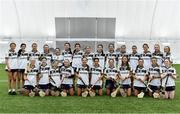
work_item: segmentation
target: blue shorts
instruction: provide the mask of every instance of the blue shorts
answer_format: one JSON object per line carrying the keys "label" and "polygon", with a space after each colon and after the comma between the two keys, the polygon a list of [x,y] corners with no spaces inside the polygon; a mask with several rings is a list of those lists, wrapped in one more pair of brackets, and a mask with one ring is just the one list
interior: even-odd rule
{"label": "blue shorts", "polygon": [[124,89],[128,89],[132,87],[128,84],[126,84],[122,85],[123,90]]}
{"label": "blue shorts", "polygon": [[149,88],[154,92],[160,90],[160,86],[157,86],[149,85]]}
{"label": "blue shorts", "polygon": [[49,89],[49,84],[39,84],[39,89],[41,89],[45,90]]}
{"label": "blue shorts", "polygon": [[30,90],[34,90],[35,87],[31,85],[24,85],[23,88],[30,91]]}
{"label": "blue shorts", "polygon": [[102,86],[98,85],[94,85],[92,89],[95,90],[103,89],[102,88]]}
{"label": "blue shorts", "polygon": [[115,82],[111,80],[106,80],[105,87],[108,89],[115,89],[116,87],[116,82]]}

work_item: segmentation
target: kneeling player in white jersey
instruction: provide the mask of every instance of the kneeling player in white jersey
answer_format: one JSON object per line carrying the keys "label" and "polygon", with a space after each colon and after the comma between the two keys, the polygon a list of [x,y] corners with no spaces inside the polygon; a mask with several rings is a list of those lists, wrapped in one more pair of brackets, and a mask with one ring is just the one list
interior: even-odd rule
{"label": "kneeling player in white jersey", "polygon": [[86,57],[83,57],[82,60],[82,66],[78,67],[76,70],[77,74],[75,75],[78,77],[77,84],[78,88],[77,91],[77,95],[80,96],[81,96],[83,90],[84,92],[85,90],[89,85],[89,77],[90,79],[89,75],[89,71],[90,69],[88,65],[87,66],[87,61],[88,61]]}
{"label": "kneeling player in white jersey", "polygon": [[142,96],[144,96],[144,91],[145,93],[146,87],[146,86],[144,82],[147,80],[147,73],[148,75],[147,71],[143,66],[144,62],[143,59],[139,59],[137,68],[136,69],[134,73],[135,77],[134,75],[134,80],[133,84],[134,88],[134,95],[137,96],[138,96],[138,94],[142,92],[143,94]]}
{"label": "kneeling player in white jersey", "polygon": [[52,62],[52,66],[50,72],[50,85],[49,83],[50,94],[53,96],[59,96],[60,92],[60,84],[61,86],[60,75],[59,62],[60,61],[56,60]]}
{"label": "kneeling player in white jersey", "polygon": [[39,86],[38,84],[40,90],[43,92],[45,92],[45,95],[48,96],[49,94],[49,79],[50,71],[50,67],[47,63],[47,61],[46,57],[42,57],[41,60],[41,64],[39,70],[39,78],[38,82]]}
{"label": "kneeling player in white jersey", "polygon": [[171,65],[171,63],[169,59],[165,59],[164,64],[166,66],[162,67],[161,73],[163,74],[161,74],[162,82],[162,87],[163,87],[165,91],[164,90],[165,94],[165,98],[167,99],[171,98],[169,99],[174,99],[175,93],[175,80],[177,76],[176,77],[176,72],[175,67],[174,69]]}
{"label": "kneeling player in white jersey", "polygon": [[119,68],[119,72],[121,81],[122,87],[126,93],[128,95],[126,96],[131,96],[131,78],[132,72],[129,64],[128,57],[124,55],[122,58],[122,62],[120,63],[122,63],[120,67]]}
{"label": "kneeling player in white jersey", "polygon": [[74,87],[73,82],[74,74],[74,70],[70,65],[70,61],[67,59],[65,59],[64,62],[64,66],[62,66],[60,70],[62,76],[61,80],[62,78],[62,82],[61,86],[64,93],[67,94],[69,91],[70,96],[73,96],[74,94]]}
{"label": "kneeling player in white jersey", "polygon": [[95,94],[96,90],[98,90],[98,95],[101,96],[102,96],[102,79],[103,75],[102,77],[103,71],[104,70],[100,67],[99,63],[99,59],[98,58],[94,58],[94,65],[90,70],[91,73],[90,84],[92,88],[92,90]]}
{"label": "kneeling player in white jersey", "polygon": [[104,73],[107,77],[105,86],[106,88],[106,93],[109,97],[111,93],[112,92],[115,90],[116,86],[116,81],[118,78],[118,72],[114,65],[114,61],[116,60],[112,59],[109,59],[108,62],[108,68],[106,68]]}
{"label": "kneeling player in white jersey", "polygon": [[152,91],[153,92],[149,91],[149,96],[152,96],[152,94],[154,98],[156,98],[155,95],[158,95],[159,97],[160,88],[161,84],[160,69],[159,65],[157,63],[157,59],[154,57],[152,57],[151,60],[152,64],[150,68],[149,69],[149,81],[147,81],[151,84],[149,85]]}
{"label": "kneeling player in white jersey", "polygon": [[25,71],[24,80],[25,80],[23,90],[23,95],[28,95],[32,92],[38,92],[34,89],[37,87],[37,83],[38,73],[39,72],[37,67],[35,66],[36,60],[32,58],[29,63],[26,67]]}

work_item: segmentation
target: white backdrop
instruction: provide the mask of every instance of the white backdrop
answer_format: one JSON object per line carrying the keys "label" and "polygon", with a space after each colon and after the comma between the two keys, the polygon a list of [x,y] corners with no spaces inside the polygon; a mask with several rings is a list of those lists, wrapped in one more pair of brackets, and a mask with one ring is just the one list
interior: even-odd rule
{"label": "white backdrop", "polygon": [[[177,52],[180,47],[180,22],[179,24],[180,16],[180,0],[0,0],[0,38],[9,37],[16,38],[11,41],[22,42],[31,42],[31,38],[43,39],[39,41],[39,47],[44,43],[47,38],[55,38],[55,17],[116,17],[116,39],[118,40],[127,42],[127,46],[128,45],[135,41],[135,43],[141,47],[142,43],[146,42],[149,43],[164,42],[170,42],[172,49],[176,62],[180,59],[180,53]],[[1,43],[0,47],[1,51],[0,56],[2,59],[4,56],[5,50],[7,50],[8,45],[2,45]]]}

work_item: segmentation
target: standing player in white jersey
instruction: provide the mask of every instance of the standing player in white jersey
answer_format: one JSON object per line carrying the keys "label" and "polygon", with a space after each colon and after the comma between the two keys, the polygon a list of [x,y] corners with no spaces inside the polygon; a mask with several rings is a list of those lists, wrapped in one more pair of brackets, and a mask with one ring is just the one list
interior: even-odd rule
{"label": "standing player in white jersey", "polygon": [[152,95],[154,96],[154,93],[159,94],[160,91],[161,81],[160,68],[158,64],[157,63],[157,59],[154,57],[152,57],[151,60],[152,64],[148,71],[149,73],[149,81],[150,85],[149,85],[152,91],[151,93],[149,90],[149,96],[153,96]]}
{"label": "standing player in white jersey", "polygon": [[109,59],[108,62],[109,65],[108,66],[105,70],[104,73],[107,77],[105,86],[106,88],[106,92],[107,96],[110,96],[111,92],[113,92],[115,90],[116,86],[116,81],[119,77],[118,76],[118,70],[115,68],[114,63],[115,60],[113,59]]}
{"label": "standing player in white jersey", "polygon": [[89,81],[90,75],[89,77],[90,73],[90,68],[88,64],[87,65],[87,61],[88,61],[86,57],[83,57],[82,60],[82,66],[79,66],[76,70],[76,76],[78,77],[77,84],[78,89],[77,90],[77,95],[80,96],[81,96],[83,90],[84,92],[85,90],[89,85]]}
{"label": "standing player in white jersey", "polygon": [[81,60],[83,55],[83,51],[81,51],[81,45],[78,43],[76,43],[74,47],[75,47],[75,50],[73,52],[72,67],[75,68],[76,68],[82,65],[82,61]]}
{"label": "standing player in white jersey", "polygon": [[52,57],[52,61],[58,61],[58,65],[60,68],[63,64],[63,60],[64,60],[63,55],[61,55],[61,53],[60,48],[57,48],[56,47],[55,52]]}
{"label": "standing player in white jersey", "polygon": [[133,71],[135,70],[138,64],[138,61],[140,57],[140,55],[137,51],[137,47],[138,46],[134,45],[132,47],[132,52],[133,53],[129,54],[129,62],[130,66]]}
{"label": "standing player in white jersey", "polygon": [[[164,49],[163,61],[163,63],[165,59],[169,59],[171,62],[172,63],[173,63],[173,59],[170,47],[169,46],[165,46]],[[163,65],[164,67],[164,64]]]}
{"label": "standing player in white jersey", "polygon": [[59,96],[60,92],[60,87],[61,83],[60,76],[60,72],[59,61],[58,60],[54,60],[51,65],[52,65],[50,71],[50,85],[49,83],[50,94],[53,96]]}
{"label": "standing player in white jersey", "polygon": [[154,54],[153,52],[152,56],[157,58],[157,62],[159,66],[162,66],[163,62],[163,54],[160,50],[160,45],[159,44],[155,44],[154,47]]}
{"label": "standing player in white jersey", "polygon": [[46,43],[43,47],[43,51],[44,50],[42,54],[41,52],[41,57],[46,57],[47,61],[47,63],[50,67],[52,60],[52,54],[50,52],[49,47]]}
{"label": "standing player in white jersey", "polygon": [[25,79],[23,90],[23,95],[27,95],[25,96],[29,95],[29,94],[31,91],[36,92],[34,89],[37,87],[38,73],[39,72],[37,67],[35,65],[35,61],[36,63],[35,59],[31,58],[28,65],[26,66],[25,70],[24,81]]}
{"label": "standing player in white jersey", "polygon": [[102,79],[103,75],[102,77],[103,71],[104,70],[100,67],[99,62],[99,58],[94,58],[94,65],[90,70],[91,74],[90,81],[90,85],[93,86],[92,89],[92,91],[96,93],[97,89],[98,91],[98,95],[101,96],[102,96]]}
{"label": "standing player in white jersey", "polygon": [[128,56],[127,52],[126,51],[126,45],[122,45],[120,48],[120,52],[118,53],[117,51],[116,57],[118,69],[121,65],[122,59],[122,57],[125,56],[123,55]]}
{"label": "standing player in white jersey", "polygon": [[50,67],[47,63],[47,58],[45,57],[41,57],[41,64],[39,70],[39,77],[38,82],[39,86],[38,84],[40,90],[44,91],[46,96],[50,95],[49,94],[49,81],[50,71]]}
{"label": "standing player in white jersey", "polygon": [[146,89],[146,85],[144,83],[147,79],[148,72],[147,71],[144,67],[143,65],[144,63],[143,59],[139,59],[137,68],[136,69],[134,73],[134,80],[133,84],[134,88],[134,95],[137,96],[138,96],[139,93],[142,92],[144,93]]}
{"label": "standing player in white jersey", "polygon": [[21,81],[22,79],[22,88],[24,85],[24,75],[25,69],[27,65],[28,61],[28,52],[26,52],[25,48],[26,50],[26,44],[22,43],[20,46],[20,50],[18,52],[18,72],[17,85],[17,89],[20,89]]}
{"label": "standing player in white jersey", "polygon": [[32,44],[32,49],[29,53],[28,56],[28,60],[33,59],[35,59],[36,63],[35,64],[36,68],[39,68],[40,63],[39,59],[40,55],[40,53],[37,49],[37,44],[35,43]]}
{"label": "standing player in white jersey", "polygon": [[64,60],[67,59],[69,60],[70,64],[72,63],[72,59],[73,55],[72,54],[71,47],[70,43],[66,42],[65,44],[64,42],[64,51],[63,49],[62,53]]}
{"label": "standing player in white jersey", "polygon": [[74,87],[73,82],[74,74],[74,70],[70,65],[70,61],[67,59],[65,59],[64,62],[64,66],[61,67],[60,70],[62,77],[61,79],[63,80],[61,86],[64,93],[68,93],[69,91],[69,95],[72,96],[74,95]]}
{"label": "standing player in white jersey", "polygon": [[15,43],[11,43],[10,46],[10,48],[8,52],[5,56],[6,70],[8,73],[8,90],[9,88],[8,93],[10,95],[16,95],[16,80],[18,69],[18,55],[16,51],[15,52],[16,45]]}
{"label": "standing player in white jersey", "polygon": [[162,83],[162,87],[165,88],[165,98],[168,99],[174,99],[175,95],[175,79],[177,78],[176,73],[175,67],[174,69],[171,65],[171,63],[169,59],[165,59],[164,64],[166,66],[162,67],[161,74]]}
{"label": "standing player in white jersey", "polygon": [[94,54],[91,52],[92,50],[90,46],[86,46],[85,49],[84,55],[87,59],[88,60],[87,65],[88,63],[89,67],[92,67],[93,65],[93,58]]}
{"label": "standing player in white jersey", "polygon": [[144,43],[146,44],[143,44],[143,52],[144,53],[140,54],[140,58],[143,59],[144,63],[143,65],[146,70],[148,70],[151,66],[151,59],[152,55],[150,51],[149,52],[149,48],[148,44]]}
{"label": "standing player in white jersey", "polygon": [[[105,65],[105,55],[103,49],[103,45],[102,44],[98,44],[97,47],[97,51],[94,55],[93,59],[96,58],[100,59],[99,60],[99,63],[100,67],[104,69]],[[94,62],[94,61],[93,60],[93,62]],[[93,66],[94,66],[94,65],[93,64]]]}
{"label": "standing player in white jersey", "polygon": [[114,61],[114,65],[116,68],[116,53],[114,48],[115,48],[113,43],[110,43],[108,46],[108,52],[105,54],[106,58],[106,65],[105,65],[108,69],[109,65],[108,67],[109,64],[108,63],[109,59],[113,59]]}
{"label": "standing player in white jersey", "polygon": [[128,57],[124,55],[122,58],[122,63],[120,67],[119,68],[119,73],[121,81],[120,83],[122,84],[122,87],[127,94],[127,96],[131,96],[131,84],[132,86],[131,82],[132,78],[131,80],[132,75],[132,71],[130,67]]}

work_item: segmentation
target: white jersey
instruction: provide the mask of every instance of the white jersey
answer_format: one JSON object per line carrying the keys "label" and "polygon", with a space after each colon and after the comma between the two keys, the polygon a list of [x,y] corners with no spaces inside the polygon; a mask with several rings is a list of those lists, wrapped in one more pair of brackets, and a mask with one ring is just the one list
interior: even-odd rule
{"label": "white jersey", "polygon": [[24,85],[30,85],[35,87],[37,84],[37,78],[38,72],[39,72],[37,68],[35,67],[36,68],[32,68],[29,72],[27,68],[25,69],[25,73],[27,76],[27,80],[25,80]]}
{"label": "white jersey", "polygon": [[98,58],[99,60],[99,64],[101,68],[104,68],[105,66],[105,54],[95,53],[94,56],[94,58]]}
{"label": "white jersey", "polygon": [[153,53],[152,56],[157,58],[157,62],[159,66],[162,66],[163,64],[163,53],[161,52],[159,53]]}
{"label": "white jersey", "polygon": [[[80,79],[77,80],[77,84],[79,84],[79,85],[84,85],[84,83],[85,83],[85,85],[89,85],[89,74],[90,72],[89,71],[90,71],[89,67],[83,67],[84,66],[77,68],[77,70],[76,70],[83,81],[83,82]],[[85,82],[83,83],[83,82]]]}
{"label": "white jersey", "polygon": [[140,58],[144,60],[144,65],[143,65],[146,70],[148,70],[151,66],[151,58],[152,56],[151,52],[146,53],[140,54]]}
{"label": "white jersey", "polygon": [[75,52],[73,55],[72,63],[72,67],[76,68],[82,65],[82,60],[81,60],[83,55],[83,51],[77,51],[79,52]]}
{"label": "white jersey", "polygon": [[74,69],[71,67],[65,68],[67,67],[62,66],[60,70],[62,77],[62,84],[73,84],[73,78],[70,76],[74,75]]}
{"label": "white jersey", "polygon": [[[91,81],[90,82],[91,85],[98,85],[98,86],[102,86],[102,80],[99,80],[99,77],[101,77],[101,74],[103,73],[103,69],[101,67],[98,67],[96,68],[95,67],[90,69],[90,72],[91,72]],[[99,80],[99,81],[98,81]]]}
{"label": "white jersey", "polygon": [[70,63],[72,62],[72,58],[73,56],[71,52],[69,51],[64,51],[66,50],[62,51],[62,53],[64,60],[67,59],[71,62]]}
{"label": "white jersey", "polygon": [[150,85],[156,86],[160,86],[161,85],[160,72],[160,67],[150,67],[148,73],[149,71],[149,77],[153,77],[152,76],[156,78],[150,81]]}
{"label": "white jersey", "polygon": [[[52,68],[50,69],[50,76],[51,76],[52,80],[50,79],[50,82],[53,86],[59,87],[61,83],[61,80],[60,80],[60,70],[59,67],[57,69]],[[53,82],[53,81],[55,81]],[[56,82],[54,83],[54,82]]]}
{"label": "white jersey", "polygon": [[29,52],[29,53],[28,57],[29,56],[28,59],[28,60],[33,59],[35,59],[36,63],[35,64],[36,68],[39,68],[40,63],[39,59],[40,55],[40,52],[36,51],[38,52],[34,52],[33,51]]}
{"label": "white jersey", "polygon": [[25,69],[27,65],[28,61],[28,52],[23,52],[19,55],[18,60],[18,68],[21,69]]}
{"label": "white jersey", "polygon": [[138,64],[138,61],[140,57],[140,54],[136,53],[135,54],[131,53],[133,54],[129,54],[129,62],[130,66],[133,71],[135,70]]}
{"label": "white jersey", "polygon": [[39,83],[40,85],[44,85],[49,84],[49,80],[50,70],[50,66],[46,65],[45,67],[41,66],[40,67],[39,71],[40,77]]}
{"label": "white jersey", "polygon": [[108,69],[109,65],[108,63],[109,59],[113,59],[114,61],[114,66],[116,66],[116,53],[114,52],[112,53],[108,52],[105,54],[106,58],[106,65],[105,65]]}
{"label": "white jersey", "polygon": [[108,67],[110,68],[106,68],[104,72],[107,76],[109,78],[115,79],[118,73],[118,70],[114,67],[112,68]]}
{"label": "white jersey", "polygon": [[[172,74],[176,74],[176,72],[175,68],[171,67],[167,68],[168,67],[162,67],[161,69],[161,73],[167,73],[167,76],[166,77],[162,79],[162,87],[165,87],[165,83],[166,85],[166,87],[175,86],[175,81],[172,77],[171,74],[174,75]],[[167,85],[166,82],[166,80],[167,81]]]}
{"label": "white jersey", "polygon": [[[142,79],[140,80],[144,80],[144,79],[148,73],[146,69],[144,68],[137,68],[135,71],[135,75],[136,77]],[[147,87],[143,84],[144,83],[136,79],[134,81],[134,86],[139,87]]]}
{"label": "white jersey", "polygon": [[52,59],[52,54],[50,53],[41,53],[41,57],[46,57],[47,61],[47,63],[50,67]]}
{"label": "white jersey", "polygon": [[121,66],[119,69],[120,78],[121,77],[126,80],[121,80],[121,84],[124,85],[130,85],[131,83],[131,79],[129,78],[125,79],[125,78],[130,76],[130,71],[131,71],[130,67],[125,66]]}
{"label": "white jersey", "polygon": [[85,54],[86,57],[88,61],[87,64],[90,66],[88,67],[93,67],[93,58],[94,54],[92,53],[88,54]]}
{"label": "white jersey", "polygon": [[62,55],[53,55],[52,58],[53,61],[56,61],[54,60],[58,61],[59,61],[59,62],[58,66],[62,66],[63,65],[63,61],[64,59]]}
{"label": "white jersey", "polygon": [[[6,58],[10,69],[18,69],[18,54],[14,51],[15,52],[11,51],[7,51],[9,52],[5,55],[5,59]],[[7,67],[7,66],[6,65],[6,67]]]}

